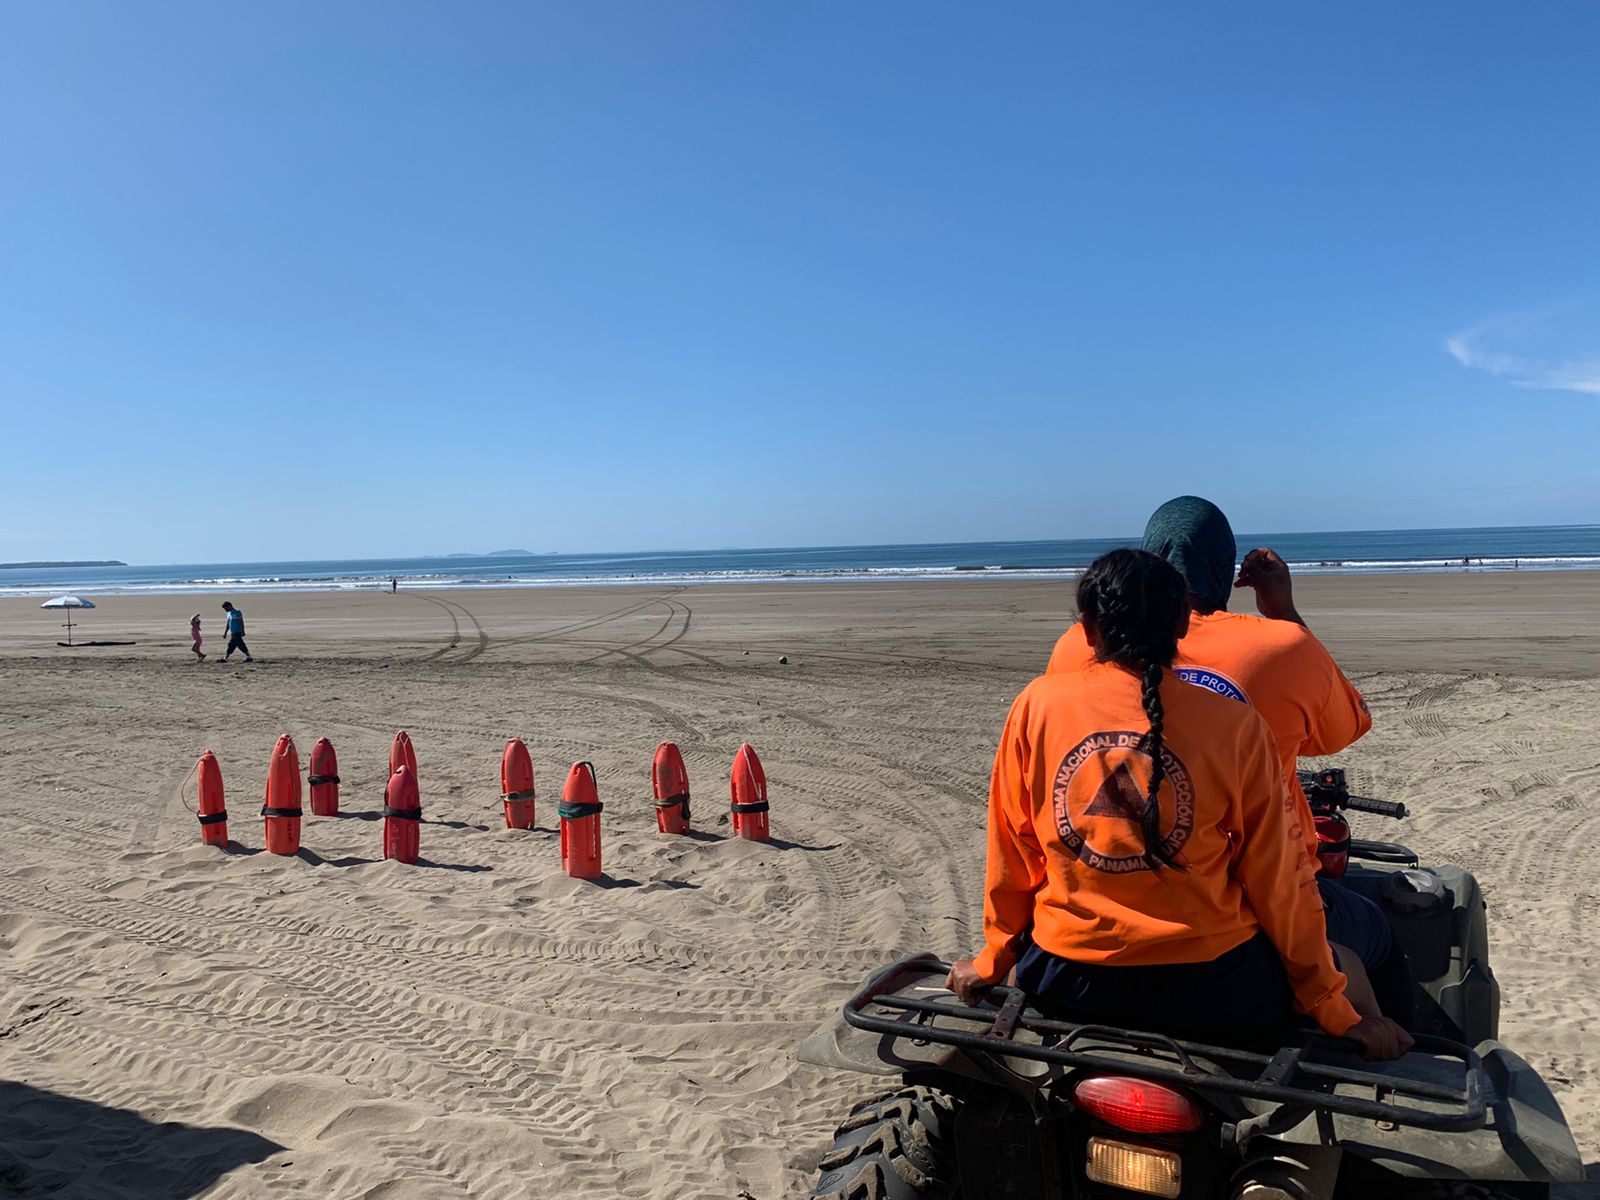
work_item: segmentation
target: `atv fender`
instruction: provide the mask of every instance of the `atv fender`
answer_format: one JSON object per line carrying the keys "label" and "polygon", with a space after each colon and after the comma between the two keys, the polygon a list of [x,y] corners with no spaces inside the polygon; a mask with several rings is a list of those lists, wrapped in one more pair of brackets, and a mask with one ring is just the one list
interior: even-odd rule
{"label": "atv fender", "polygon": [[850,1027],[840,1018],[824,1024],[794,1048],[793,1057],[798,1061],[816,1066],[871,1075],[898,1076],[916,1070],[948,1070],[949,1059],[960,1055],[953,1047],[934,1045],[900,1047],[890,1041]]}
{"label": "atv fender", "polygon": [[[871,1033],[849,1025],[840,1012],[793,1048],[794,1059],[815,1066],[870,1075],[916,1078],[936,1074],[953,1074],[983,1083],[999,1085],[1023,1095],[1035,1096],[1040,1088],[1062,1072],[1048,1063],[997,1054],[988,1062],[980,1062],[953,1046]],[[865,986],[875,985],[893,968],[893,964],[874,973]],[[937,964],[937,958],[927,955],[928,962]],[[995,1064],[1004,1065],[1005,1071],[996,1070]],[[943,979],[942,969],[936,976]]]}
{"label": "atv fender", "polygon": [[[1583,1182],[1584,1168],[1579,1149],[1548,1086],[1531,1066],[1497,1041],[1487,1040],[1475,1047],[1485,1067],[1487,1120],[1482,1129],[1460,1132],[1431,1131],[1413,1128],[1386,1129],[1370,1121],[1334,1114],[1335,1135],[1346,1154],[1356,1155],[1403,1177],[1491,1182]],[[1283,1142],[1321,1141],[1316,1122],[1306,1121],[1279,1137]],[[1379,1064],[1367,1063],[1365,1070],[1381,1069]]]}

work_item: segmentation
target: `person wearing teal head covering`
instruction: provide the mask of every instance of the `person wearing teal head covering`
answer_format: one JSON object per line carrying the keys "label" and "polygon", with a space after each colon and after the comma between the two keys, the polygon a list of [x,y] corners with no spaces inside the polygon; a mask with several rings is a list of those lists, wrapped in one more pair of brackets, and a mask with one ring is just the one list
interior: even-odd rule
{"label": "person wearing teal head covering", "polygon": [[1287,565],[1272,549],[1258,548],[1247,553],[1235,577],[1236,541],[1228,518],[1214,503],[1197,496],[1179,496],[1161,505],[1149,518],[1140,548],[1162,557],[1176,567],[1188,585],[1193,610],[1203,615],[1227,610],[1230,592],[1237,587],[1250,587],[1256,591],[1258,611],[1264,616],[1306,626],[1293,603],[1291,578]]}
{"label": "person wearing teal head covering", "polygon": [[1150,517],[1144,533],[1141,548],[1166,560],[1179,570],[1188,586],[1192,604],[1200,612],[1225,610],[1234,581],[1236,541],[1227,517],[1214,503],[1196,496],[1180,496],[1161,505]]}

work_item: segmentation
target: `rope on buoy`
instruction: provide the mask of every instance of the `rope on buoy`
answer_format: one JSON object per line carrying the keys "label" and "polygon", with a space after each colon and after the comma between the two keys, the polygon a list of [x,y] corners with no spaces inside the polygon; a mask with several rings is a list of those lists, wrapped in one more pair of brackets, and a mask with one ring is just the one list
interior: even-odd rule
{"label": "rope on buoy", "polygon": [[187,810],[193,815],[199,816],[197,807],[191,807],[187,799],[186,790],[189,780],[197,775],[199,763],[198,758],[195,764],[180,782],[180,801]]}

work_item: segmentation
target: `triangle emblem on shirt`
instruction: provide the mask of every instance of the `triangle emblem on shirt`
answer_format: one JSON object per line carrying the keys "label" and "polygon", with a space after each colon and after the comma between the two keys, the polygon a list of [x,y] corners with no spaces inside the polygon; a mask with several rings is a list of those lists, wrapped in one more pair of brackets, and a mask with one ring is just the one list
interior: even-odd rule
{"label": "triangle emblem on shirt", "polygon": [[1117,766],[1101,785],[1083,812],[1084,817],[1094,816],[1115,818],[1139,824],[1146,801],[1145,792],[1136,782],[1126,760]]}

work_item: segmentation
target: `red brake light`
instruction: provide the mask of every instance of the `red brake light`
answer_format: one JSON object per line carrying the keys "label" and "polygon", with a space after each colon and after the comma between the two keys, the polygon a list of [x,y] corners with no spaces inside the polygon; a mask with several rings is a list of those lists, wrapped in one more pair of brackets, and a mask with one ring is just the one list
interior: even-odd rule
{"label": "red brake light", "polygon": [[1183,1093],[1155,1083],[1126,1077],[1097,1076],[1082,1080],[1075,1086],[1073,1095],[1077,1106],[1096,1118],[1131,1132],[1151,1134],[1187,1133],[1199,1129],[1203,1123],[1203,1116],[1195,1102]]}

